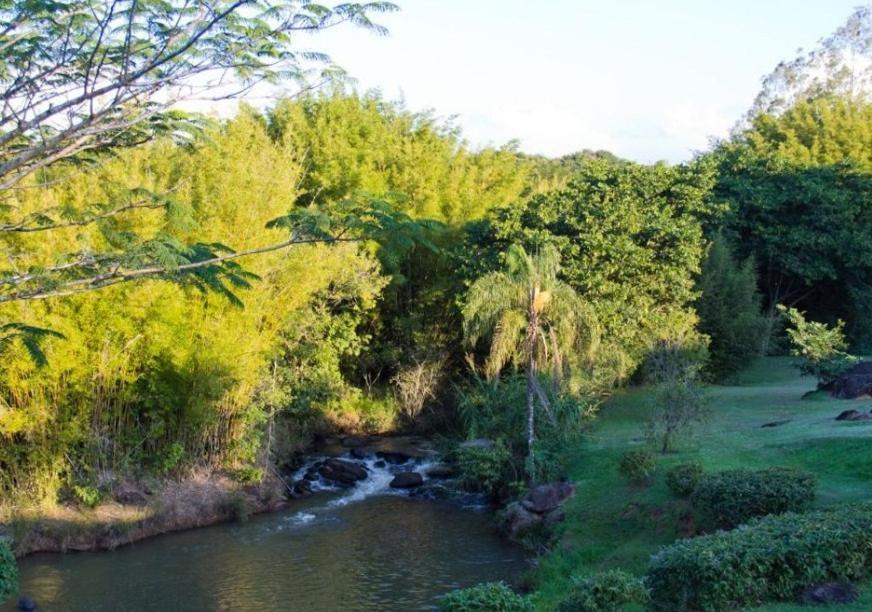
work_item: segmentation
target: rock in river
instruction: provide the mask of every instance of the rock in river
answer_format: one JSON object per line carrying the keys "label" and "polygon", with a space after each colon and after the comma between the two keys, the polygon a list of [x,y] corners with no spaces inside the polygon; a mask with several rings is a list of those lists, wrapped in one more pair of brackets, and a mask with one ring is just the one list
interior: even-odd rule
{"label": "rock in river", "polygon": [[350,485],[360,480],[367,478],[367,472],[363,465],[357,463],[340,459],[332,458],[325,461],[323,465],[319,468],[319,474],[326,479],[342,485]]}
{"label": "rock in river", "polygon": [[401,472],[394,477],[389,486],[393,488],[410,488],[420,486],[423,482],[423,477],[418,472]]}

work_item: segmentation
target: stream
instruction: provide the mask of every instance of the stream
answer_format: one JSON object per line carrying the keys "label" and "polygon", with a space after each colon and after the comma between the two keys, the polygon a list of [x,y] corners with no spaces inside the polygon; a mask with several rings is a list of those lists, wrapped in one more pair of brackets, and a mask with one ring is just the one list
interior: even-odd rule
{"label": "stream", "polygon": [[[308,612],[432,610],[445,592],[485,581],[514,580],[529,566],[524,551],[502,539],[494,529],[492,514],[480,499],[453,492],[451,485],[425,476],[423,486],[408,490],[391,488],[389,484],[397,472],[414,471],[424,474],[436,459],[425,455],[388,462],[356,450],[357,458],[347,449],[324,449],[324,456],[311,457],[296,475],[301,476],[328,456],[339,457],[366,466],[367,477],[349,488],[338,487],[322,479],[312,480],[313,496],[291,502],[284,511],[256,516],[241,524],[224,524],[160,536],[108,552],[31,555],[21,561],[21,594],[34,598],[40,611],[260,611],[289,610]],[[0,610],[15,610],[15,598]]]}

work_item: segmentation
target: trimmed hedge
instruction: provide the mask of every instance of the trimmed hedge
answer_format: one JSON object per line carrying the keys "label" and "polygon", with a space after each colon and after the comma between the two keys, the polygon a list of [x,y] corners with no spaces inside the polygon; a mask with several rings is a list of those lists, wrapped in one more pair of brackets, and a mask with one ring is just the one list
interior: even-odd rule
{"label": "trimmed hedge", "polygon": [[581,579],[573,580],[569,595],[558,607],[558,612],[614,612],[626,609],[630,604],[644,605],[648,600],[648,593],[641,579],[620,570],[610,570]]}
{"label": "trimmed hedge", "polygon": [[444,597],[439,604],[439,612],[529,612],[533,609],[529,599],[517,594],[503,582],[491,582],[453,591]]}
{"label": "trimmed hedge", "polygon": [[792,468],[775,467],[761,470],[729,470],[706,475],[700,481],[691,497],[692,506],[704,523],[720,528],[729,529],[746,522],[751,518],[790,511],[798,512],[806,510],[814,499],[816,482],[813,474]]}
{"label": "trimmed hedge", "polygon": [[872,502],[838,509],[801,514],[791,513],[757,519],[737,529],[680,541],[662,549],[653,557],[645,579],[651,598],[650,605],[653,610],[675,612],[690,610],[720,611],[738,609],[768,601],[785,601],[794,599],[804,588],[814,584],[836,581],[858,581],[872,574]]}
{"label": "trimmed hedge", "polygon": [[696,489],[703,476],[704,471],[702,465],[698,463],[678,464],[667,471],[665,478],[666,485],[676,497],[689,497]]}
{"label": "trimmed hedge", "polygon": [[4,539],[0,538],[0,603],[4,602],[18,590],[18,581],[19,575],[17,563],[7,541]]}

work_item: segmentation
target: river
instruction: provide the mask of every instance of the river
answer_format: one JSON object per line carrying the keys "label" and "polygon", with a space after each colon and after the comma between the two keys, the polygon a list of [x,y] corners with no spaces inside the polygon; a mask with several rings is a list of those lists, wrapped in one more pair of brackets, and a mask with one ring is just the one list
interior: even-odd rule
{"label": "river", "polygon": [[[21,593],[35,599],[41,611],[262,611],[289,610],[303,612],[432,610],[445,592],[485,581],[514,580],[528,565],[523,551],[499,537],[492,525],[492,513],[482,508],[464,507],[463,502],[421,499],[387,487],[393,465],[374,472],[354,489],[323,491],[308,499],[293,501],[285,511],[253,517],[246,523],[220,525],[161,536],[109,552],[31,555],[21,561]],[[15,610],[14,599],[1,609]]]}

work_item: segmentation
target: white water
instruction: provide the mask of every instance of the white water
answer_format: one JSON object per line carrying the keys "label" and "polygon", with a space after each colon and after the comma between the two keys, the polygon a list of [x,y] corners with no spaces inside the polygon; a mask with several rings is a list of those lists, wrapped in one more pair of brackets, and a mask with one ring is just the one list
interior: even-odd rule
{"label": "white water", "polygon": [[[288,517],[285,521],[295,526],[306,525],[318,519],[327,511],[361,501],[373,496],[386,495],[409,496],[410,490],[391,488],[390,483],[397,474],[404,472],[416,472],[422,475],[423,481],[422,487],[433,481],[426,476],[427,470],[441,462],[437,459],[426,458],[418,459],[411,459],[401,464],[394,465],[374,456],[359,460],[347,454],[336,458],[362,465],[367,469],[368,477],[359,481],[349,488],[340,487],[321,477],[311,482],[313,493],[324,492],[346,491],[343,495],[332,499],[322,506],[312,507]],[[293,474],[293,482],[302,479],[306,472],[317,463],[330,458],[326,456],[312,456]]]}

